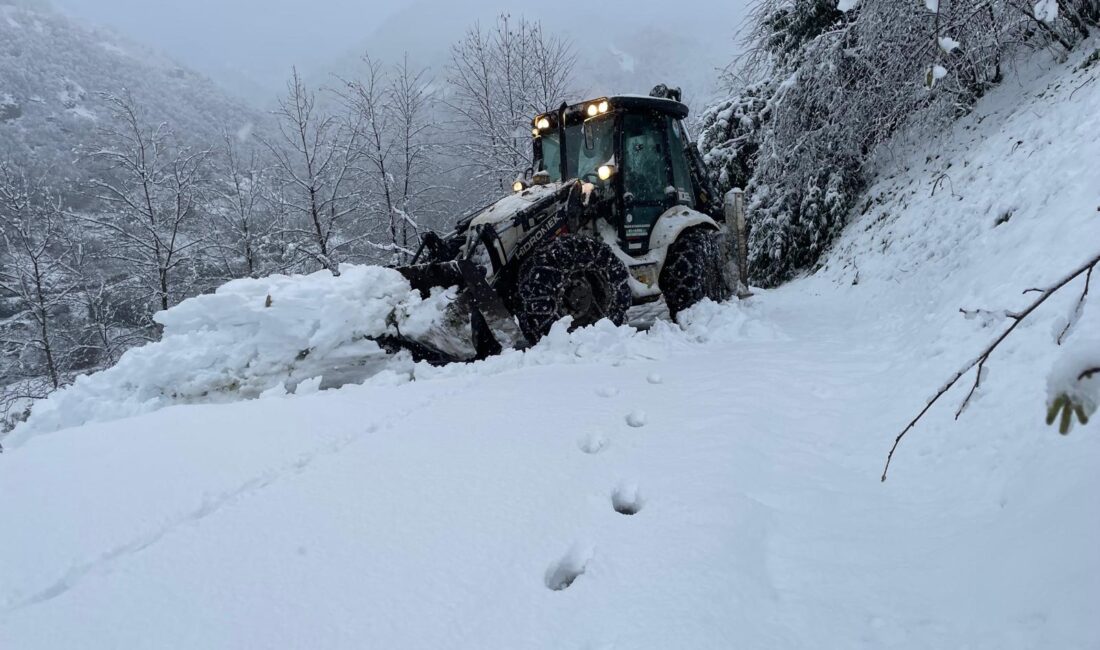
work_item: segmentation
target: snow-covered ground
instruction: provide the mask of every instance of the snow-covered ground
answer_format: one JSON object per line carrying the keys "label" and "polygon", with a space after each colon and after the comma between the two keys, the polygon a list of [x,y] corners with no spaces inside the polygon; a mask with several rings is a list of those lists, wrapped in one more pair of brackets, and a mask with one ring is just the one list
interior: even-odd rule
{"label": "snow-covered ground", "polygon": [[[860,215],[817,274],[737,305],[700,305],[680,328],[659,321],[647,333],[602,325],[570,335],[560,330],[534,349],[467,366],[385,373],[361,386],[229,403],[177,405],[123,419],[28,435],[0,459],[0,648],[734,648],[1098,648],[1095,604],[1100,600],[1100,526],[1094,502],[1100,483],[1100,430],[1094,422],[1063,438],[1044,424],[1047,374],[1060,352],[1053,339],[1079,290],[1052,299],[994,354],[978,397],[956,422],[952,415],[967,386],[958,387],[902,442],[886,483],[878,481],[892,439],[942,383],[1007,323],[962,317],[959,308],[1016,309],[1029,299],[1020,290],[1049,283],[1093,253],[1100,242],[1100,82],[1086,83],[1100,68],[1072,69],[1077,60],[1049,71],[1022,70],[955,127],[913,149],[899,142]],[[1094,300],[1074,336],[1096,336],[1100,314]]]}

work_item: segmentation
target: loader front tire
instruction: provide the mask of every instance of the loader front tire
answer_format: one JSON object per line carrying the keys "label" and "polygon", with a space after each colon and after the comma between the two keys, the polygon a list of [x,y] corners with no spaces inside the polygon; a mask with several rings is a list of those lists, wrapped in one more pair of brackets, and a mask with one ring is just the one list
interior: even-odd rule
{"label": "loader front tire", "polygon": [[675,321],[679,313],[706,298],[719,302],[728,299],[732,294],[732,287],[726,270],[722,244],[717,233],[707,229],[695,227],[684,231],[670,247],[658,281],[672,320]]}
{"label": "loader front tire", "polygon": [[566,316],[572,317],[571,328],[584,327],[605,318],[620,326],[632,302],[628,270],[606,243],[592,237],[573,235],[564,235],[551,241],[537,250],[521,265],[516,284],[516,314],[521,330],[532,344],[548,333],[555,322]]}

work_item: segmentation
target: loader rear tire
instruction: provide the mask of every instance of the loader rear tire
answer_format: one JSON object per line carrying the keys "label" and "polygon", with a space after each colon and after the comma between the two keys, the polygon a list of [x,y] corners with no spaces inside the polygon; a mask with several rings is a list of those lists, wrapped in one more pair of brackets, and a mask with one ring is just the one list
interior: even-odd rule
{"label": "loader rear tire", "polygon": [[658,282],[668,308],[671,319],[675,321],[680,312],[707,298],[718,302],[728,299],[732,294],[732,288],[726,271],[722,245],[718,233],[704,228],[692,228],[683,232],[671,246],[659,277]]}
{"label": "loader rear tire", "polygon": [[565,234],[551,241],[533,253],[520,267],[516,284],[515,309],[520,328],[532,344],[548,333],[554,323],[566,316],[572,316],[571,329],[593,324],[604,317],[621,326],[632,301],[628,270],[606,243],[591,237]]}

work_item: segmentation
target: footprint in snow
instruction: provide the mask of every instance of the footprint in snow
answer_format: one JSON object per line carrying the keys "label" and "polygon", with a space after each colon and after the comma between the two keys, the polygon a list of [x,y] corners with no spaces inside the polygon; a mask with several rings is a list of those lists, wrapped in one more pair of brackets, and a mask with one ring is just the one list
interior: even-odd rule
{"label": "footprint in snow", "polygon": [[564,556],[548,568],[545,575],[545,583],[548,588],[554,591],[561,591],[570,587],[580,575],[584,574],[588,564],[592,558],[592,549],[583,549],[575,544]]}
{"label": "footprint in snow", "polygon": [[605,435],[597,433],[591,433],[582,437],[578,442],[578,446],[583,453],[587,454],[597,454],[607,447],[609,440]]}
{"label": "footprint in snow", "polygon": [[596,389],[596,394],[601,397],[608,398],[618,395],[620,389],[613,387],[608,386],[604,386]]}
{"label": "footprint in snow", "polygon": [[659,373],[653,372],[655,373],[650,373],[647,377],[647,382],[654,385],[663,383],[663,378]]}
{"label": "footprint in snow", "polygon": [[636,484],[623,484],[614,490],[611,496],[612,505],[616,513],[627,515],[633,515],[638,513],[642,508],[644,502]]}
{"label": "footprint in snow", "polygon": [[626,416],[626,423],[630,426],[635,428],[644,427],[647,423],[647,414],[643,411],[638,410],[630,413]]}

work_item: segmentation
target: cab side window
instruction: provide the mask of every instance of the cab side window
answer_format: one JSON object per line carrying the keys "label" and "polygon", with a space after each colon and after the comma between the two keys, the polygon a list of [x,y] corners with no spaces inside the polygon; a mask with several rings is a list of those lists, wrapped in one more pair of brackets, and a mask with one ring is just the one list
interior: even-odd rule
{"label": "cab side window", "polygon": [[540,138],[541,163],[539,171],[546,171],[549,175],[550,181],[561,181],[561,147],[557,134]]}
{"label": "cab side window", "polygon": [[692,186],[690,173],[686,156],[684,152],[685,144],[673,118],[666,117],[671,148],[671,155],[673,182],[678,194],[678,202],[688,204],[694,204],[694,191]]}

